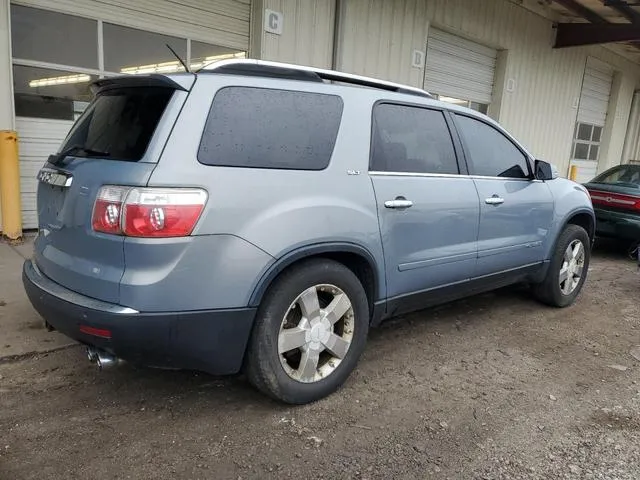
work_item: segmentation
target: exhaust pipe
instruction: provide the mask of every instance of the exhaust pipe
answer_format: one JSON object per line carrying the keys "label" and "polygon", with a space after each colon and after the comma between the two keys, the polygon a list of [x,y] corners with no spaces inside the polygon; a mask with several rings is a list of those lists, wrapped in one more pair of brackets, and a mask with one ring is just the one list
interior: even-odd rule
{"label": "exhaust pipe", "polygon": [[87,355],[90,362],[97,364],[99,370],[108,369],[120,365],[123,361],[111,354],[103,350],[98,349],[94,347],[87,347]]}

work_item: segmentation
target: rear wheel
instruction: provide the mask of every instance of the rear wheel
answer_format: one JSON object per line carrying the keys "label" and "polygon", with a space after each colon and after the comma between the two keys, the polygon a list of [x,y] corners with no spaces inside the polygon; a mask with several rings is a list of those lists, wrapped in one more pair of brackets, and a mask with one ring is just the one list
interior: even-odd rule
{"label": "rear wheel", "polygon": [[362,285],[353,272],[340,263],[326,259],[315,259],[303,263],[284,273],[268,291],[260,307],[250,342],[245,366],[249,381],[265,394],[287,403],[300,404],[312,402],[330,394],[339,388],[355,367],[366,342],[369,320],[368,300]]}
{"label": "rear wheel", "polygon": [[558,238],[545,278],[540,284],[534,285],[533,290],[536,297],[542,302],[552,306],[563,307],[571,305],[580,293],[587,275],[591,255],[590,240],[588,234],[582,227],[569,224]]}

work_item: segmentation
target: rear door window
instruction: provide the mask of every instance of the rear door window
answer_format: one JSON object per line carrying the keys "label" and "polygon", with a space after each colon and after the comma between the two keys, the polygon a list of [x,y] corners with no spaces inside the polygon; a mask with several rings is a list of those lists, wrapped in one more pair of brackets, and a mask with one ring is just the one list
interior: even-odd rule
{"label": "rear door window", "polygon": [[334,147],[340,124],[343,107],[342,99],[334,95],[250,87],[227,87],[220,90],[214,98],[205,127],[198,153],[198,161],[205,165],[275,169],[310,170],[322,170],[328,166]]}
{"label": "rear door window", "polygon": [[445,174],[459,174],[459,169],[451,135],[442,111],[410,106],[384,103],[375,106],[373,118],[373,136],[370,167],[373,171],[388,172]]}
{"label": "rear door window", "polygon": [[69,153],[78,157],[97,157],[116,160],[137,161],[143,157],[158,124],[175,90],[167,88],[144,87],[146,88],[129,88],[110,90],[98,94],[98,95],[73,127],[60,151]]}

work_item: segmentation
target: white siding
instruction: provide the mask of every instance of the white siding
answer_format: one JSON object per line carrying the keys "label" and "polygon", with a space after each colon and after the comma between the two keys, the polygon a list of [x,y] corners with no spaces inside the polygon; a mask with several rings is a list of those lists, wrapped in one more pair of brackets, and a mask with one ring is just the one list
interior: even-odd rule
{"label": "white siding", "polygon": [[[602,47],[552,49],[554,32],[552,22],[513,3],[503,0],[470,1],[466,0],[347,0],[342,2],[342,17],[340,21],[338,67],[349,72],[374,76],[422,87],[425,70],[410,66],[413,49],[425,51],[429,27],[447,31],[499,50],[498,65],[504,59],[504,71],[500,71],[501,85],[495,84],[493,101],[496,106],[489,112],[527,146],[534,155],[555,163],[562,174],[567,173],[585,64],[588,56],[596,57],[610,64],[622,77],[618,94],[613,98],[614,116],[608,115],[609,139],[601,156],[600,166],[618,163],[621,156],[633,88],[640,82],[640,67]],[[495,98],[496,92],[501,92],[501,98]]]}
{"label": "white siding", "polygon": [[239,0],[80,0],[19,0],[12,3],[98,19],[134,28],[153,31],[233,48],[248,50],[249,36],[250,4]]}
{"label": "white siding", "polygon": [[636,162],[640,162],[640,91],[636,91],[634,95],[625,142],[622,159],[622,163],[627,163],[632,161]]}
{"label": "white siding", "polygon": [[260,58],[264,59],[305,65],[323,68],[331,68],[333,53],[333,40],[335,9],[335,0],[263,0],[263,7],[283,14],[284,22],[282,35],[267,33],[260,29],[262,34]]}
{"label": "white siding", "polygon": [[37,183],[36,175],[45,162],[49,155],[56,152],[73,124],[71,121],[27,118],[16,117],[16,128],[19,140],[20,178],[23,229],[30,229],[37,228],[37,210],[36,201]]}

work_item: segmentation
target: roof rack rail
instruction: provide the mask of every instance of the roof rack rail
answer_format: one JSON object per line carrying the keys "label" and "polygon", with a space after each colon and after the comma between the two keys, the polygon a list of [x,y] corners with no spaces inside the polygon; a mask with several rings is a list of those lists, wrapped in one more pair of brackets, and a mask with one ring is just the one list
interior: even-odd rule
{"label": "roof rack rail", "polygon": [[362,76],[312,67],[283,63],[250,59],[231,59],[216,62],[199,70],[198,73],[213,73],[257,76],[273,78],[282,78],[296,80],[317,82],[332,81],[379,89],[429,98],[436,98],[424,90],[409,86]]}

